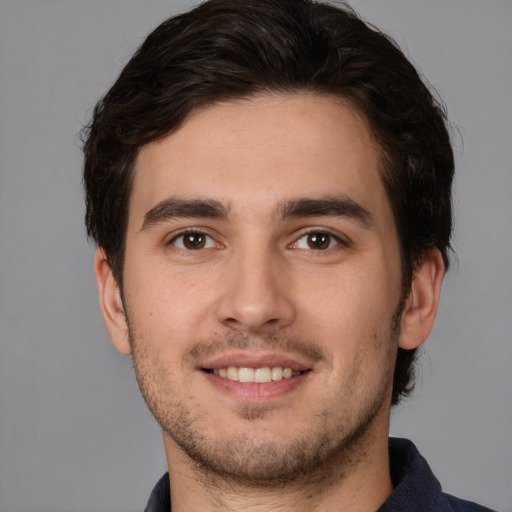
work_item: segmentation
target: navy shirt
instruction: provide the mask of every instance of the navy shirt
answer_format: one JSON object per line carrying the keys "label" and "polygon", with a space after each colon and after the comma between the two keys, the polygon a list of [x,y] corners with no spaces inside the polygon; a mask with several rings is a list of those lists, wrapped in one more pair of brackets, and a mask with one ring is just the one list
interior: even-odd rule
{"label": "navy shirt", "polygon": [[[391,478],[393,482],[394,490],[392,494],[377,512],[494,512],[489,509],[468,501],[462,500],[442,492],[441,486],[433,474],[425,459],[422,457],[413,443],[405,439],[390,438],[389,443]],[[167,473],[159,481],[151,493],[145,512],[171,512],[169,477]]]}

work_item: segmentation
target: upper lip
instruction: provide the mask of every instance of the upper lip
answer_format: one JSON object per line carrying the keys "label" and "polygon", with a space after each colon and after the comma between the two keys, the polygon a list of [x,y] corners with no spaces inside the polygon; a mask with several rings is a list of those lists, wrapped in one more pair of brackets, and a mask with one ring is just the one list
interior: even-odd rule
{"label": "upper lip", "polygon": [[237,367],[257,368],[268,367],[277,367],[290,368],[296,371],[304,371],[312,369],[312,364],[299,356],[269,352],[258,352],[236,351],[238,352],[227,353],[210,358],[200,364],[200,368],[213,370],[232,366]]}

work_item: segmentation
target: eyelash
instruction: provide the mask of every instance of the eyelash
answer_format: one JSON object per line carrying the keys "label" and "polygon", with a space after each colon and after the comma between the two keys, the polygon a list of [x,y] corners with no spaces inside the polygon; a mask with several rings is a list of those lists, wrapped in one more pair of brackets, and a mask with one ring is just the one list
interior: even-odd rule
{"label": "eyelash", "polygon": [[[203,231],[197,230],[192,230],[188,229],[190,230],[183,231],[174,236],[167,244],[170,245],[174,245],[178,249],[183,251],[192,252],[198,251],[204,249],[213,248],[211,247],[200,247],[195,249],[185,247],[184,244],[185,237],[193,235],[201,236],[205,239],[209,239],[216,247],[222,247],[222,244],[217,243],[214,238]],[[182,247],[177,246],[176,242],[181,239],[182,241]],[[208,244],[208,240],[206,240],[204,244]]]}
{"label": "eyelash", "polygon": [[[323,252],[334,249],[338,246],[347,247],[349,246],[349,242],[327,230],[323,229],[316,229],[312,228],[302,233],[288,248],[295,249],[309,250],[319,252]],[[172,245],[180,250],[188,252],[194,252],[215,247],[222,248],[222,244],[216,242],[214,238],[203,231],[199,230],[190,230],[183,231],[174,236],[168,243],[168,245]],[[312,235],[318,235],[328,238],[328,244],[326,248],[318,247],[312,247],[307,241],[309,248],[303,247],[299,247],[299,242],[304,239]],[[194,248],[185,246],[185,242],[186,236],[196,235],[204,238],[204,246]],[[181,239],[181,248],[176,242]],[[202,243],[199,241],[198,245]]]}
{"label": "eyelash", "polygon": [[[346,240],[325,229],[313,228],[302,233],[289,247],[293,249],[301,249],[314,251],[319,252],[325,252],[334,249],[338,246],[345,247],[349,247],[349,242]],[[298,247],[299,242],[303,239],[308,237],[312,235],[320,235],[325,236],[329,238],[329,245],[325,248],[314,248],[309,245],[309,249]],[[336,245],[331,245],[334,241]]]}

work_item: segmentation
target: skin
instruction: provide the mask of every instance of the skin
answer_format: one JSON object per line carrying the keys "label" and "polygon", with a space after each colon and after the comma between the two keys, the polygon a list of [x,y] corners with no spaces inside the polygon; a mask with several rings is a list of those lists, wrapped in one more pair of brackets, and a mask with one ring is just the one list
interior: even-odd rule
{"label": "skin", "polygon": [[[129,210],[123,290],[124,301],[101,248],[96,254],[95,269],[105,323],[115,347],[124,354],[132,353],[139,385],[151,411],[162,426],[169,465],[173,511],[200,510],[329,510],[375,511],[392,492],[387,447],[393,368],[397,347],[416,348],[427,338],[434,322],[444,269],[438,250],[427,253],[416,270],[409,295],[402,298],[399,242],[391,209],[379,173],[379,151],[363,118],[345,103],[330,97],[297,94],[268,96],[216,104],[193,114],[178,131],[141,149],[136,159],[134,183]],[[236,366],[289,365],[305,371],[298,378],[263,385],[229,382],[203,370],[232,363]],[[330,207],[322,213],[309,207],[297,208],[297,200],[327,201]]]}

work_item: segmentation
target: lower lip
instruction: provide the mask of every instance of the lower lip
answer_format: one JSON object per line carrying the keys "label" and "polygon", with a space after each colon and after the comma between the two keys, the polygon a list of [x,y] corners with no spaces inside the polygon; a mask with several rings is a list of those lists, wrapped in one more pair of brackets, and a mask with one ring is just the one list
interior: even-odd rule
{"label": "lower lip", "polygon": [[297,376],[285,379],[263,383],[243,383],[235,381],[206,372],[202,371],[203,374],[210,383],[222,391],[244,402],[258,402],[267,401],[284,395],[291,392],[303,383],[308,377],[311,372],[305,372]]}

